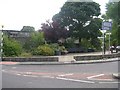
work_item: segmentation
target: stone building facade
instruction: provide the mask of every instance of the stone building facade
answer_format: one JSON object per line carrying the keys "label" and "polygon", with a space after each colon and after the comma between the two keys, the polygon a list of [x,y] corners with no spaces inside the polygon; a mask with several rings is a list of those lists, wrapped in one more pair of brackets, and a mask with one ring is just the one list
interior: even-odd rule
{"label": "stone building facade", "polygon": [[5,34],[9,37],[19,41],[22,43],[23,43],[30,38],[30,32],[25,31],[11,30],[2,30],[3,34]]}

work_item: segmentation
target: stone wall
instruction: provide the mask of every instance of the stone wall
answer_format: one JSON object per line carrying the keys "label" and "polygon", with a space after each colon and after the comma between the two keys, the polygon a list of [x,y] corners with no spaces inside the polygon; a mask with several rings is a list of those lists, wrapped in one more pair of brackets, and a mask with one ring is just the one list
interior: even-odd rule
{"label": "stone wall", "polygon": [[105,55],[96,55],[82,56],[48,56],[34,57],[27,58],[23,57],[4,57],[3,56],[2,61],[6,61],[21,62],[51,62],[66,61],[75,61],[90,60],[97,60],[102,59],[115,58],[120,57],[120,52],[119,54],[115,54]]}
{"label": "stone wall", "polygon": [[102,59],[115,58],[120,57],[120,54],[110,54],[106,55],[96,55],[84,56],[74,56],[74,58],[76,61],[87,60],[97,60]]}
{"label": "stone wall", "polygon": [[4,57],[3,56],[2,61],[7,61],[20,62],[58,62],[58,57],[33,57],[29,58],[15,57]]}

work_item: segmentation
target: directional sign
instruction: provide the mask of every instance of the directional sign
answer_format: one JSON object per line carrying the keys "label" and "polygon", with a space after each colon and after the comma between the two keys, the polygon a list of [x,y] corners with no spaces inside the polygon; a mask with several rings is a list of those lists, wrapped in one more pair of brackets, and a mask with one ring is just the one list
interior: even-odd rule
{"label": "directional sign", "polygon": [[112,22],[110,22],[106,21],[102,23],[102,30],[111,30],[112,28]]}

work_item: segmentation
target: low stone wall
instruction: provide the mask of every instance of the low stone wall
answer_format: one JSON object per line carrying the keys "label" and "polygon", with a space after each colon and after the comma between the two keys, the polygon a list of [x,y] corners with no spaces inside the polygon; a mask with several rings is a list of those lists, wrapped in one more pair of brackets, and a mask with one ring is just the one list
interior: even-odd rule
{"label": "low stone wall", "polygon": [[2,61],[6,61],[21,62],[53,62],[66,61],[70,61],[77,60],[75,61],[89,60],[97,60],[101,59],[114,58],[120,57],[120,52],[119,54],[115,54],[103,55],[96,55],[82,56],[45,56],[37,57],[33,57],[27,58],[29,57],[25,58],[27,57],[4,57],[3,56]]}
{"label": "low stone wall", "polygon": [[115,58],[120,57],[120,54],[109,54],[107,55],[94,55],[90,56],[92,55],[88,56],[74,56],[74,58],[76,61],[87,60],[96,60],[103,59],[108,58],[106,59],[111,58]]}
{"label": "low stone wall", "polygon": [[58,57],[33,57],[29,58],[21,57],[4,57],[3,56],[2,61],[7,61],[20,62],[58,62]]}

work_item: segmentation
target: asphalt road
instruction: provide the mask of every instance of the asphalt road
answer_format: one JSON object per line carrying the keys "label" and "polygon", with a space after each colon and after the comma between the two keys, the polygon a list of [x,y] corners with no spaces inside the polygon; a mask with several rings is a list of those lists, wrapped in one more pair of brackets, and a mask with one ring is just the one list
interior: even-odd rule
{"label": "asphalt road", "polygon": [[100,63],[89,64],[85,64],[63,65],[2,65],[2,88],[118,88],[120,81],[117,80],[112,77],[112,73],[117,73],[118,71],[118,61],[114,62]]}

